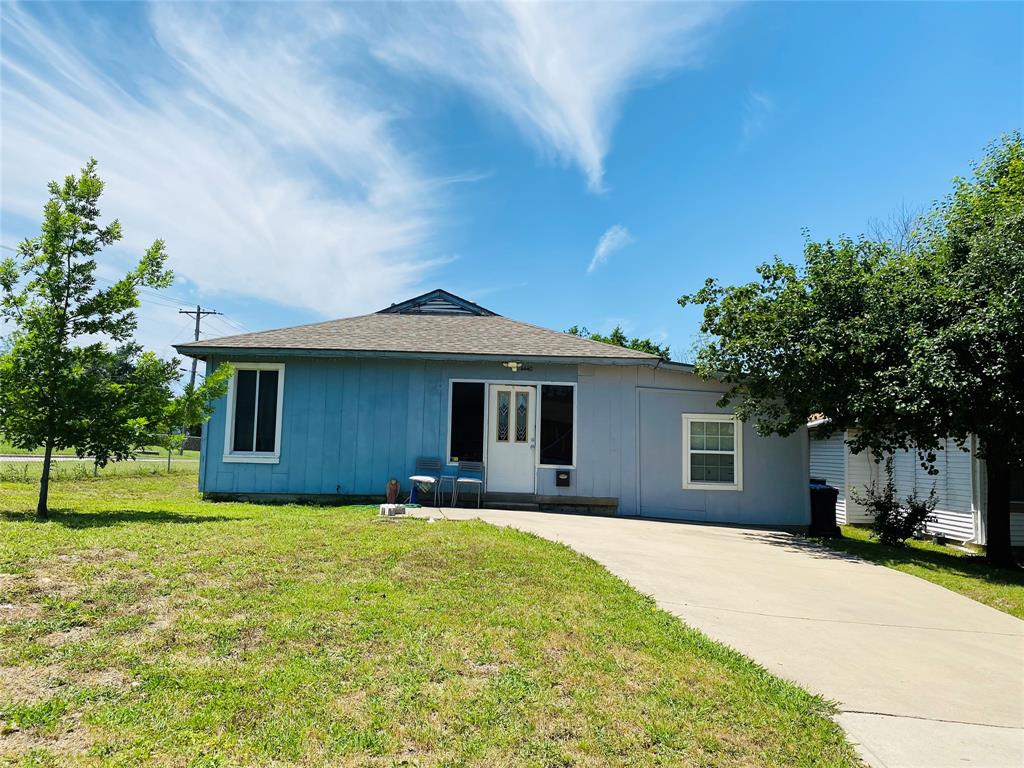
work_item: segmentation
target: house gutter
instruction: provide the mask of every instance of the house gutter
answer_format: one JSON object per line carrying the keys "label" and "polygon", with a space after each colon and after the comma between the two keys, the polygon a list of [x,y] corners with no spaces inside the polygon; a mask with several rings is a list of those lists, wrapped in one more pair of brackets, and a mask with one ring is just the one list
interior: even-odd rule
{"label": "house gutter", "polygon": [[[504,362],[512,360],[541,364],[642,366],[657,368],[665,361],[653,356],[649,358],[615,357],[545,356],[517,354],[513,351],[500,354],[482,354],[404,351],[267,348],[226,347],[186,345],[173,346],[180,354],[205,360],[211,355],[240,361],[274,358],[363,358],[408,359],[472,362]],[[680,363],[672,363],[672,367],[679,366],[682,370],[692,371],[692,366]]]}

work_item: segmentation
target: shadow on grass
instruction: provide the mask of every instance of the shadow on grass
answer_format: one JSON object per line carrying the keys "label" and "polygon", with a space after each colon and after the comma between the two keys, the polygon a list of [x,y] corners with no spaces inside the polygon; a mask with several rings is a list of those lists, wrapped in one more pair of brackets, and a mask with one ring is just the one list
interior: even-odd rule
{"label": "shadow on grass", "polygon": [[[129,523],[160,524],[202,524],[244,520],[244,517],[216,515],[195,515],[164,511],[123,510],[94,512],[78,512],[68,509],[51,509],[48,517],[42,522],[57,524],[68,528],[79,529],[114,526]],[[12,521],[37,521],[34,512],[22,512],[0,511],[0,519]]]}
{"label": "shadow on grass", "polygon": [[989,566],[983,556],[909,545],[905,547],[895,547],[872,540],[863,540],[849,537],[835,538],[806,537],[781,533],[751,535],[758,541],[817,558],[839,560],[863,560],[893,568],[913,566],[932,571],[983,581],[989,584],[1024,587],[1024,568],[1002,569]]}
{"label": "shadow on grass", "polygon": [[1017,567],[1013,569],[996,568],[988,565],[983,555],[969,554],[915,546],[895,547],[874,541],[866,541],[845,537],[841,539],[820,540],[824,546],[854,554],[866,560],[890,567],[915,566],[925,569],[983,581],[989,584],[1024,587],[1024,569]]}

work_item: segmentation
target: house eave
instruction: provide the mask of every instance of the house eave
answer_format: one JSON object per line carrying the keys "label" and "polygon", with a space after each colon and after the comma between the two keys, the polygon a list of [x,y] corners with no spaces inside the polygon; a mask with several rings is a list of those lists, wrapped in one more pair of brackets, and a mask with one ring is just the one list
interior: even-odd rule
{"label": "house eave", "polygon": [[380,358],[426,360],[442,360],[466,362],[501,362],[514,361],[543,364],[636,366],[655,368],[664,366],[692,372],[692,366],[680,363],[670,363],[657,358],[567,356],[524,355],[513,352],[497,354],[454,353],[410,351],[266,348],[201,346],[184,345],[174,345],[175,350],[181,354],[206,361],[210,356],[251,360],[279,358]]}

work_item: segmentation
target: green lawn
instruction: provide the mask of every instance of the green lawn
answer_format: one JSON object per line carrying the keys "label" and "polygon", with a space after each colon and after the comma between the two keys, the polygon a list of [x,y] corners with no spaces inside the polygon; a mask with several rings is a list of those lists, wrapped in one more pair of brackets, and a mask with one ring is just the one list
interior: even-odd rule
{"label": "green lawn", "polygon": [[920,577],[1024,620],[1024,570],[1010,571],[988,567],[981,555],[970,554],[954,548],[925,541],[909,540],[905,548],[888,546],[871,539],[869,529],[855,526],[842,526],[843,539],[819,539],[825,546],[853,554],[868,560]]}
{"label": "green lawn", "polygon": [[24,765],[585,766],[854,766],[856,760],[825,703],[682,624],[592,561],[550,541],[476,522],[380,521],[370,509],[203,503],[197,495],[195,473],[55,481],[50,497],[57,512],[47,524],[33,521],[34,487],[26,483],[0,483],[0,714],[0,749],[11,763]]}
{"label": "green lawn", "polygon": [[[71,481],[92,479],[95,474],[101,477],[128,477],[162,475],[168,472],[166,457],[157,461],[136,461],[112,462],[102,468],[97,469],[91,460],[54,462],[51,467],[51,478],[58,481]],[[0,483],[15,483],[37,485],[42,472],[42,463],[37,461],[5,461],[0,458]],[[195,478],[199,460],[185,457],[172,456],[171,473],[185,473]]]}
{"label": "green lawn", "polygon": [[[0,438],[0,455],[35,455],[42,456],[44,452],[43,448],[27,450],[16,447]],[[159,446],[149,446],[142,449],[144,453],[140,454],[140,458],[166,458],[166,449]],[[178,451],[173,451],[173,459],[184,458],[197,460],[199,456],[199,451],[186,451],[179,457]],[[54,455],[63,456],[75,456],[75,451],[71,449],[59,449],[54,451]]]}

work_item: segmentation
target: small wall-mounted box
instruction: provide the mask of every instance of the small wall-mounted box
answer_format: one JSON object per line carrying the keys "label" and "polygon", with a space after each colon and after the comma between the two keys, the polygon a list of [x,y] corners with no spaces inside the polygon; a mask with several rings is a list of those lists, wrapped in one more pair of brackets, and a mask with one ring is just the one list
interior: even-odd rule
{"label": "small wall-mounted box", "polygon": [[556,487],[570,487],[571,483],[571,470],[564,470],[560,469],[555,471],[555,483]]}

